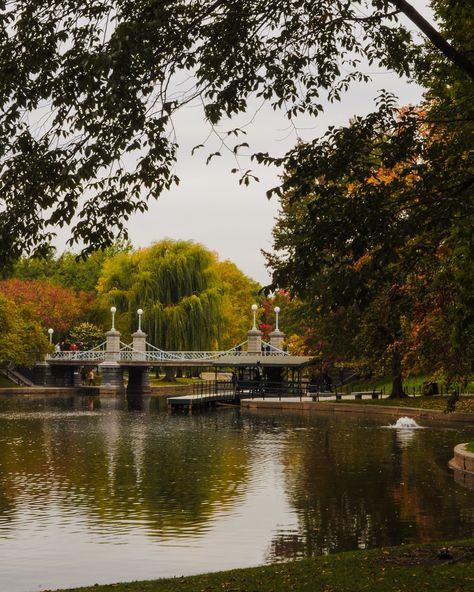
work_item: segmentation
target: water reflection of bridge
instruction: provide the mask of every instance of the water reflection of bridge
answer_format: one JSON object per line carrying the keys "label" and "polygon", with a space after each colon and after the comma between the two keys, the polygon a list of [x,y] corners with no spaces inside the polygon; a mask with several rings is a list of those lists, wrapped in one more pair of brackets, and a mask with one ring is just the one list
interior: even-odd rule
{"label": "water reflection of bridge", "polygon": [[90,350],[82,351],[61,351],[48,355],[45,361],[35,366],[35,383],[44,386],[81,386],[81,371],[96,367],[101,378],[101,392],[125,393],[124,372],[128,375],[127,396],[140,396],[150,391],[149,372],[152,367],[195,368],[208,368],[216,371],[226,369],[231,370],[235,376],[233,387],[234,393],[239,391],[238,385],[250,381],[271,381],[278,382],[282,391],[289,382],[301,381],[302,369],[313,362],[312,357],[292,356],[282,348],[284,335],[277,327],[270,335],[268,343],[262,340],[262,332],[257,329],[254,322],[254,326],[247,334],[247,340],[228,350],[222,351],[168,351],[162,350],[146,341],[146,334],[140,329],[132,334],[132,343],[126,344],[121,341],[120,334],[112,324],[111,330],[106,333],[106,340],[100,345]]}

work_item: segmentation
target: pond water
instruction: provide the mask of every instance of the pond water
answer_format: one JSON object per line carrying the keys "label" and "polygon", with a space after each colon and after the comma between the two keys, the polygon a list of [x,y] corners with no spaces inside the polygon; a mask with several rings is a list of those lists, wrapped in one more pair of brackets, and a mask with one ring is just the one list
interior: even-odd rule
{"label": "pond water", "polygon": [[387,421],[357,417],[296,413],[258,412],[227,408],[191,416],[171,415],[149,406],[146,411],[125,411],[117,401],[71,398],[48,400],[32,397],[26,399],[0,398],[0,590],[19,592],[189,574],[255,565],[339,551],[418,541],[443,540],[474,535],[474,493],[456,484],[447,465],[455,444],[474,437],[474,428],[433,425],[414,430],[387,429]]}

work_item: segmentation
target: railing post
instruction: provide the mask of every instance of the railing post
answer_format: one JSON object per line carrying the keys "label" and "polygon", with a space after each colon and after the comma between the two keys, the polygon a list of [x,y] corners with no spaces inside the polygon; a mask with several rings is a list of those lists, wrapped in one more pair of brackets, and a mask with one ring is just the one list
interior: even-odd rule
{"label": "railing post", "polygon": [[257,354],[261,355],[262,351],[262,332],[257,329],[253,329],[247,332],[248,343],[248,347],[247,349],[248,353]]}
{"label": "railing post", "polygon": [[146,360],[146,340],[147,334],[140,330],[132,334],[132,360]]}
{"label": "railing post", "polygon": [[277,329],[272,332],[269,335],[270,340],[270,344],[271,346],[281,350],[283,347],[283,343],[285,335],[282,331],[281,331]]}

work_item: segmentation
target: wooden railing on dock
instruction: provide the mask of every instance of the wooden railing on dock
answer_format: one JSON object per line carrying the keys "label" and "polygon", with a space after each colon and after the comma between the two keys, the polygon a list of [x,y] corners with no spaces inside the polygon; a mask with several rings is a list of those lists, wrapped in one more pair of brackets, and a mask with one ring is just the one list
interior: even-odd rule
{"label": "wooden railing on dock", "polygon": [[193,395],[203,396],[218,395],[225,393],[230,393],[234,391],[234,385],[232,381],[216,380],[207,380],[197,383],[193,384]]}
{"label": "wooden railing on dock", "polygon": [[252,398],[256,397],[260,398],[287,397],[299,397],[300,399],[308,394],[308,385],[306,382],[294,381],[288,381],[246,380],[239,380],[236,386],[236,396],[239,398]]}
{"label": "wooden railing on dock", "polygon": [[197,383],[193,385],[193,395],[206,396],[234,393],[236,398],[251,397],[276,397],[289,396],[302,397],[308,395],[308,383],[295,381],[290,381],[242,380],[234,381],[211,380]]}

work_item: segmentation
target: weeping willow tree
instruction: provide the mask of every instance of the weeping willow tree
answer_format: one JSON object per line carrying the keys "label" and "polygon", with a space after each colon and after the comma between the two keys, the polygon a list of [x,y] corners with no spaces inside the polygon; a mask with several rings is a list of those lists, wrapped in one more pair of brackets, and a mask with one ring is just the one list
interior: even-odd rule
{"label": "weeping willow tree", "polygon": [[136,328],[136,312],[138,308],[143,308],[142,328],[148,335],[149,342],[164,350],[207,350],[219,348],[223,318],[223,289],[217,273],[217,257],[201,245],[186,241],[164,240],[132,253],[123,253],[110,260],[104,268],[104,274],[99,283],[100,289],[108,302],[127,311],[128,331],[133,332]]}
{"label": "weeping willow tree", "polygon": [[112,305],[117,308],[117,313],[115,319],[115,326],[121,333],[124,340],[128,340],[130,333],[131,320],[130,311],[130,293],[133,288],[134,282],[138,272],[139,252],[135,252],[131,251],[119,253],[107,259],[104,264],[97,285],[98,298],[97,307],[101,317],[108,320],[110,316],[109,310]]}
{"label": "weeping willow tree", "polygon": [[148,334],[149,341],[162,349],[169,350],[206,350],[218,347],[222,317],[222,293],[216,272],[216,256],[201,245],[190,242],[165,240],[154,244],[150,248],[140,251],[141,258],[138,264],[137,276],[132,286],[129,302],[131,312],[140,307],[144,310],[143,327]]}

